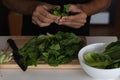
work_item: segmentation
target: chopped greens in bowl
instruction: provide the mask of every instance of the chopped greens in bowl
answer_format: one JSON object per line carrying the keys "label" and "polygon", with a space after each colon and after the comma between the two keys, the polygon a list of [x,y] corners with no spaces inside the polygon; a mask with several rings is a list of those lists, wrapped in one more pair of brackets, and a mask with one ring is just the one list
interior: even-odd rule
{"label": "chopped greens in bowl", "polygon": [[84,47],[80,50],[78,55],[80,64],[83,69],[87,74],[96,79],[102,79],[107,80],[111,79],[114,80],[120,76],[120,47],[119,49],[120,45],[120,41],[119,40],[115,42],[111,42],[110,44],[100,43],[96,43],[90,44]]}
{"label": "chopped greens in bowl", "polygon": [[106,46],[104,51],[100,53],[101,52],[96,52],[92,51],[94,52],[89,52],[86,54],[84,56],[85,63],[89,65],[90,66],[98,68],[110,69],[115,68],[120,68],[120,40],[119,40],[115,42],[113,42],[111,43]]}

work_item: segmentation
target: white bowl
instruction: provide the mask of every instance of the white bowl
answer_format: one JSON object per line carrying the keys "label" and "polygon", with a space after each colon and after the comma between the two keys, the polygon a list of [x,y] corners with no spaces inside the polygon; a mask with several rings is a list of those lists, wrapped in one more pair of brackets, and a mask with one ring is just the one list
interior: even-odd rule
{"label": "white bowl", "polygon": [[100,52],[100,53],[104,51],[106,46],[108,45],[104,43],[93,43],[95,44],[90,44],[84,47],[79,51],[78,56],[80,64],[83,70],[90,76],[98,80],[114,80],[118,78],[119,78],[120,74],[120,68],[112,69],[102,69],[96,68],[89,66],[86,64],[85,64],[83,56],[85,53],[93,51],[91,52]]}

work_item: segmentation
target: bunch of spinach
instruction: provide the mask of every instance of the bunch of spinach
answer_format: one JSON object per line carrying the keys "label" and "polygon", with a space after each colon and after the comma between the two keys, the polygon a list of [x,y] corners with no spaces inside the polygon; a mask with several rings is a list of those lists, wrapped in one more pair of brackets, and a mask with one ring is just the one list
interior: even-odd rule
{"label": "bunch of spinach", "polygon": [[98,54],[98,53],[93,52],[89,52],[86,54],[84,56],[85,63],[89,65],[90,66],[92,66],[98,68],[110,69],[113,68],[119,68],[120,66],[120,40],[117,41],[113,42],[112,42],[106,46],[106,47],[103,53]]}
{"label": "bunch of spinach", "polygon": [[70,33],[59,32],[55,34],[51,34],[47,33],[46,35],[41,35],[34,37],[28,42],[20,49],[19,48],[19,53],[23,56],[23,60],[25,64],[24,65],[28,66],[33,65],[37,66],[38,63],[39,65],[39,61],[44,61],[50,65],[53,66],[59,66],[57,65],[62,64],[70,62],[74,59],[77,58],[78,52],[81,48],[85,46],[85,42],[78,36],[74,35],[76,34]]}

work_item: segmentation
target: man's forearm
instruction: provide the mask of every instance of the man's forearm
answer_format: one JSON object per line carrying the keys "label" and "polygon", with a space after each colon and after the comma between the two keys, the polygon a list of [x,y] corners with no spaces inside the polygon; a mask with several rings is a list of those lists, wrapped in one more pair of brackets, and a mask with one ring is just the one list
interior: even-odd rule
{"label": "man's forearm", "polygon": [[11,10],[15,11],[19,13],[24,14],[31,15],[33,11],[37,5],[41,4],[42,3],[35,0],[3,0],[3,2],[6,6],[7,7]]}
{"label": "man's forearm", "polygon": [[98,0],[100,1],[96,0],[90,0],[92,1],[85,4],[78,4],[78,5],[88,16],[91,15],[92,15],[99,12],[103,11],[109,7],[111,3],[111,0]]}

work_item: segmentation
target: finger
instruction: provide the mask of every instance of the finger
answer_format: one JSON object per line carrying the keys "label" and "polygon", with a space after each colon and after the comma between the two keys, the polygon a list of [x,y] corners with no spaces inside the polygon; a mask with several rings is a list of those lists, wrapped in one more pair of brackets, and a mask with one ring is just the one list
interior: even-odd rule
{"label": "finger", "polygon": [[57,17],[57,16],[51,14],[46,10],[47,9],[42,6],[38,6],[33,13],[34,16],[38,16],[41,15],[40,18],[42,16],[52,20],[54,21]]}
{"label": "finger", "polygon": [[42,11],[43,12],[39,11],[42,16],[43,14],[43,16],[52,20],[54,20],[58,17],[48,12],[48,10],[44,10]]}
{"label": "finger", "polygon": [[60,22],[66,21],[77,22],[81,22],[86,23],[86,18],[88,17],[84,14],[76,14],[78,15],[66,16],[65,16],[60,19]]}
{"label": "finger", "polygon": [[53,20],[43,15],[38,12],[34,12],[33,15],[34,16],[39,18],[39,20],[45,23],[51,23],[55,21],[56,20]]}
{"label": "finger", "polygon": [[84,23],[77,23],[73,22],[75,23],[71,22],[61,22],[63,23],[59,23],[59,25],[64,25],[74,28],[81,28],[79,27],[84,26]]}
{"label": "finger", "polygon": [[39,15],[38,17],[40,21],[44,22],[45,23],[51,23],[55,21],[56,20],[53,20],[49,18],[42,15]]}
{"label": "finger", "polygon": [[59,23],[67,22],[74,23],[78,23],[85,24],[86,23],[86,19],[80,19],[76,20],[68,19],[61,19],[60,18]]}
{"label": "finger", "polygon": [[34,24],[37,24],[36,21],[32,20],[33,25]]}
{"label": "finger", "polygon": [[37,25],[41,27],[45,27],[50,25],[50,23],[44,23],[41,21],[36,17],[32,17],[32,21],[34,21]]}
{"label": "finger", "polygon": [[47,18],[52,20],[53,21],[57,19],[57,16],[54,15],[46,11],[44,11],[40,13],[41,15]]}

